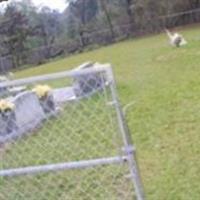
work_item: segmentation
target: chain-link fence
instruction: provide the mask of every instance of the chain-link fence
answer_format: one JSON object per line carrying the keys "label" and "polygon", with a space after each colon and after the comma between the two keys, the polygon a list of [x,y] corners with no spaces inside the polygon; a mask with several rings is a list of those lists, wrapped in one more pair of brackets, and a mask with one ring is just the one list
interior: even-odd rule
{"label": "chain-link fence", "polygon": [[104,65],[87,63],[72,71],[2,83],[0,84],[1,94],[0,109],[0,192],[0,200],[70,200],[81,199],[86,200],[93,199],[110,200],[114,199],[127,200],[136,198],[140,200],[144,198],[133,146],[129,136],[128,130],[118,101],[112,72],[110,67]]}

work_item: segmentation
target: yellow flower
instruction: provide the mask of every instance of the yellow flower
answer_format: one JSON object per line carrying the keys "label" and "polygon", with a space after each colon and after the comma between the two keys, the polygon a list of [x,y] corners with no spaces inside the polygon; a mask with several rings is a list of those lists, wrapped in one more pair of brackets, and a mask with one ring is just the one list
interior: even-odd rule
{"label": "yellow flower", "polygon": [[40,98],[46,97],[49,93],[51,91],[51,87],[47,85],[37,85],[32,91],[36,93],[36,95]]}
{"label": "yellow flower", "polygon": [[4,99],[0,100],[0,111],[3,112],[7,111],[8,110],[12,111],[15,107],[16,106],[12,103],[6,100],[2,100]]}

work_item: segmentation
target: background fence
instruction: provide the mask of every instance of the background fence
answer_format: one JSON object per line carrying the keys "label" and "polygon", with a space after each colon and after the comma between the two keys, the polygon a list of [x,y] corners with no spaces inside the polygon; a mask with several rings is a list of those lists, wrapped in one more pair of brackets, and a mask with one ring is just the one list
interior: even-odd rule
{"label": "background fence", "polygon": [[96,48],[123,40],[129,38],[133,38],[154,33],[158,33],[163,32],[165,28],[174,28],[180,26],[190,25],[195,23],[198,24],[200,20],[200,8],[194,9],[182,12],[170,13],[166,15],[147,15],[142,16],[138,22],[130,23],[113,24],[112,28],[115,35],[112,35],[109,27],[104,26],[100,29],[88,29],[83,31],[81,35],[77,34],[73,38],[65,40],[61,40],[57,39],[54,43],[34,48],[28,48],[24,51],[20,51],[20,53],[16,54],[11,54],[5,55],[0,57],[0,71],[2,74],[8,72],[13,69],[24,66],[29,67],[27,66],[39,65],[44,63],[51,59],[63,56],[67,56],[85,51],[91,50]]}
{"label": "background fence", "polygon": [[0,140],[1,144],[0,149],[0,200],[7,200],[25,199],[34,200],[56,200],[54,199],[64,200],[81,199],[86,200],[93,199],[98,200],[111,199],[133,199],[136,194],[138,200],[144,198],[134,150],[123,115],[117,97],[114,80],[110,67],[106,66],[94,65],[87,63],[73,71],[3,83],[0,85],[1,89],[1,96],[5,98],[5,102],[1,103],[0,107],[1,111],[0,120]]}

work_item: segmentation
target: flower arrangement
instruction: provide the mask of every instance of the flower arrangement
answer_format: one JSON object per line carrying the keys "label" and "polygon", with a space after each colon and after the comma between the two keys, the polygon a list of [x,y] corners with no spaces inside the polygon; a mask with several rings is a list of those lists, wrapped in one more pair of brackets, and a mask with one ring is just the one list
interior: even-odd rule
{"label": "flower arrangement", "polygon": [[15,109],[15,105],[9,101],[4,99],[0,100],[0,136],[4,136],[9,134],[16,130],[16,119],[14,109]]}
{"label": "flower arrangement", "polygon": [[42,107],[45,113],[48,115],[50,114],[50,115],[55,112],[55,104],[53,96],[50,92],[51,92],[52,88],[50,86],[46,85],[38,85],[31,91],[35,92],[39,99],[40,103],[40,104]]}
{"label": "flower arrangement", "polygon": [[1,112],[13,111],[15,107],[16,106],[12,103],[6,100],[2,100],[4,99],[0,100],[0,112],[3,113]]}
{"label": "flower arrangement", "polygon": [[35,92],[39,99],[40,99],[44,98],[48,96],[50,91],[52,90],[50,86],[46,85],[38,85],[31,91]]}

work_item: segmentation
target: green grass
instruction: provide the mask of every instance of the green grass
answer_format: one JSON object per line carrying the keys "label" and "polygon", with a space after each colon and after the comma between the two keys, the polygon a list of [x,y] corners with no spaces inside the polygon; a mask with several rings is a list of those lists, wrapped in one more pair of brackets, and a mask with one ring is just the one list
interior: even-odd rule
{"label": "green grass", "polygon": [[[107,62],[111,63],[116,77],[119,95],[122,104],[125,105],[134,100],[134,105],[127,114],[128,123],[138,152],[138,156],[147,199],[152,200],[196,200],[200,199],[200,172],[199,168],[200,164],[199,155],[200,138],[199,134],[200,126],[200,72],[199,68],[200,58],[200,29],[195,27],[181,31],[189,42],[187,46],[180,48],[173,48],[169,46],[165,35],[160,35],[127,41],[89,52],[74,56],[47,64],[36,68],[27,69],[16,73],[18,78],[61,71],[70,69],[84,62],[89,61]],[[60,199],[68,199],[67,196],[61,196],[64,186],[68,180],[73,180],[70,187],[74,188],[79,178],[78,172],[74,179],[69,177],[73,175],[59,174],[60,182],[55,177],[41,177],[42,188],[45,192],[45,198],[52,200],[57,198],[51,195],[58,195]],[[42,148],[35,152],[29,151],[32,146],[25,147],[20,145],[27,144],[35,145],[28,141],[34,140],[37,144],[41,142],[41,138],[34,135],[36,137],[23,140],[15,147],[10,147],[7,153],[7,159],[6,166],[12,165],[12,159],[15,159],[16,151],[20,151],[27,148],[31,155],[37,156],[38,152],[42,153],[41,162],[43,164],[45,155],[53,160],[52,155],[48,152],[43,154]],[[82,187],[94,196],[94,199],[127,199],[121,194],[116,194],[119,185],[112,182],[108,183],[108,187],[112,192],[102,196],[98,196],[102,186],[96,184],[99,189],[87,190],[83,180],[79,186]],[[25,195],[26,199],[39,199],[39,193],[33,197],[29,197],[31,191],[38,191],[38,185],[33,181],[32,186],[29,182],[26,186],[27,195]],[[52,188],[47,187],[46,180],[50,183],[57,181],[59,182],[55,192],[50,192]],[[14,185],[8,181],[4,181],[8,184],[6,188],[25,183],[25,179],[21,180],[19,178]],[[84,199],[82,192],[74,194],[75,199]],[[85,147],[89,153],[90,146],[92,149],[92,140],[88,139],[89,141]],[[91,179],[99,178],[99,175],[91,172]],[[104,139],[102,149],[106,148],[109,142]],[[67,151],[65,144],[61,143],[59,148]],[[52,149],[57,148],[58,143],[54,141]],[[7,199],[18,199],[11,194]],[[81,124],[77,124],[74,128],[81,129]],[[54,161],[60,161],[61,158],[57,157]],[[104,114],[100,115],[100,119],[104,119]],[[110,174],[110,169],[103,174]],[[129,188],[124,188],[124,191],[129,191]],[[96,154],[91,150],[91,155]],[[101,183],[106,183],[104,178]],[[97,124],[97,128],[103,127]],[[80,177],[87,177],[82,174]],[[3,194],[7,194],[7,189]],[[108,195],[113,193],[113,197]],[[24,152],[21,152],[22,158]],[[64,175],[68,178],[62,178]],[[120,180],[115,177],[114,180]]]}
{"label": "green grass", "polygon": [[[66,106],[60,115],[53,119],[46,121],[42,128],[31,135],[24,138],[14,143],[7,146],[2,154],[1,160],[3,169],[31,166],[41,165],[66,162],[93,159],[118,155],[119,147],[122,146],[118,136],[113,143],[113,139],[116,135],[115,130],[109,122],[111,112],[113,115],[113,109],[107,106],[102,94],[80,102],[70,103]],[[85,170],[70,171],[55,173],[43,174],[36,176],[25,176],[14,178],[7,178],[0,180],[0,199],[4,200],[27,199],[33,200],[44,199],[81,199],[85,200],[93,198],[96,199],[105,199],[130,198],[131,193],[131,182],[126,180],[124,176],[127,172],[127,166],[113,166],[93,168]]]}

